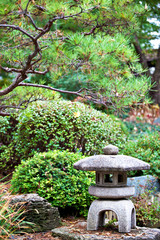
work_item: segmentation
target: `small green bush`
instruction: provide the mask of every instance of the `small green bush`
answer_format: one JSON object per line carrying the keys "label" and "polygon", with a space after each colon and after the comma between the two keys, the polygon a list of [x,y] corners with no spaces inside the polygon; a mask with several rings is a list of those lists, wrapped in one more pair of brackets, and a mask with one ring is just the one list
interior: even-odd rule
{"label": "small green bush", "polygon": [[150,170],[143,170],[143,174],[149,174],[157,176],[160,180],[160,136],[158,132],[153,133],[144,135],[143,136],[143,137],[138,138],[136,141],[132,140],[127,142],[124,148],[124,149],[121,150],[121,153],[134,157],[135,157],[149,163],[150,165]]}
{"label": "small green bush", "polygon": [[73,164],[80,159],[84,157],[79,153],[73,153],[66,151],[53,150],[49,152],[36,154],[31,158],[27,160],[22,162],[16,169],[11,180],[12,188],[14,192],[23,193],[28,193],[35,192],[49,201],[52,205],[65,209],[70,208],[74,209],[77,213],[81,214],[86,215],[87,208],[90,206],[91,201],[94,198],[88,194],[88,188],[91,183],[95,182],[94,177],[95,174],[92,172],[87,172],[79,171],[73,168]]}
{"label": "small green bush", "polygon": [[[6,162],[11,162],[10,159],[12,159],[13,166],[18,165],[21,161],[33,156],[35,152],[42,152],[57,149],[69,150],[71,152],[76,152],[80,151],[84,154],[91,155],[101,153],[103,147],[109,143],[119,145],[125,141],[125,136],[121,128],[120,123],[113,120],[107,115],[88,106],[82,103],[78,103],[69,101],[58,100],[60,101],[40,102],[28,107],[25,111],[21,113],[18,119],[17,129],[14,133],[13,140],[1,157],[0,160],[3,164]],[[7,171],[4,167],[2,171]]]}

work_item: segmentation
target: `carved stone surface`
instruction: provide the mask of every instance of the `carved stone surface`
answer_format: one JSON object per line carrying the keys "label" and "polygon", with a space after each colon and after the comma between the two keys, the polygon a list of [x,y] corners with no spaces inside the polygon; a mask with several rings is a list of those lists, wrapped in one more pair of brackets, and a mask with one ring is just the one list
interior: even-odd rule
{"label": "carved stone surface", "polygon": [[114,199],[128,198],[134,195],[135,191],[135,188],[133,187],[127,187],[129,186],[123,187],[117,187],[111,188],[107,187],[109,188],[104,187],[90,186],[88,190],[91,195],[101,198]]}
{"label": "carved stone surface", "polygon": [[94,201],[93,201],[89,209],[87,221],[87,230],[96,230],[99,228],[97,227],[104,226],[105,224],[105,212],[108,210],[114,211],[116,213],[118,221],[119,226],[118,228],[119,232],[130,232],[131,230],[132,229],[136,227],[136,218],[135,209],[133,204],[132,201],[128,200],[96,200]]}
{"label": "carved stone surface", "polygon": [[80,160],[78,161],[74,164],[74,168],[77,169],[87,171],[128,171],[137,170],[150,169],[150,165],[147,163],[143,161],[136,158],[124,155],[94,155],[96,156],[91,156]]}
{"label": "carved stone surface", "polygon": [[39,232],[50,230],[56,227],[60,226],[60,216],[58,210],[58,208],[54,207],[53,208],[49,202],[48,204],[48,201],[41,197],[37,194],[25,194],[21,195],[17,195],[13,197],[12,197],[10,205],[11,204],[19,203],[21,205],[22,203],[27,211],[24,215],[25,217],[25,221],[27,221],[33,223],[32,227],[27,229],[28,232],[34,232],[32,231]]}
{"label": "carved stone surface", "polygon": [[107,146],[103,148],[103,151],[105,155],[117,155],[119,151],[118,147],[117,147],[113,145],[110,144],[108,145]]}
{"label": "carved stone surface", "polygon": [[135,209],[133,204],[130,200],[126,199],[134,195],[135,192],[134,187],[127,187],[127,171],[141,170],[146,169],[150,169],[150,165],[143,161],[136,158],[124,155],[118,155],[118,147],[111,145],[107,145],[103,150],[106,155],[96,155],[85,158],[80,160],[74,164],[74,168],[79,170],[88,171],[96,171],[96,186],[89,186],[89,193],[99,198],[99,200],[93,201],[91,205],[88,213],[87,226],[87,230],[97,230],[99,226],[104,226],[104,216],[106,211],[112,211],[116,213],[118,218],[119,226],[119,232],[130,232],[132,228],[136,227],[136,222]]}
{"label": "carved stone surface", "polygon": [[127,173],[125,172],[119,172],[117,171],[118,172],[113,171],[115,172],[108,171],[102,172],[104,171],[100,171],[98,172],[97,170],[96,175],[96,186],[107,187],[123,187],[127,185]]}

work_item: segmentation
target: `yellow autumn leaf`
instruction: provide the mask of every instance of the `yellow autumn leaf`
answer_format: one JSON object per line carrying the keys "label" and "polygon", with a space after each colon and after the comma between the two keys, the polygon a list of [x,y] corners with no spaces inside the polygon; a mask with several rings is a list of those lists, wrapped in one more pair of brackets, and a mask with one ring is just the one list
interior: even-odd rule
{"label": "yellow autumn leaf", "polygon": [[80,116],[80,112],[78,111],[79,112],[74,112],[74,117],[76,118]]}
{"label": "yellow autumn leaf", "polygon": [[151,108],[156,109],[158,110],[159,108],[158,104],[154,104],[156,105],[152,105]]}

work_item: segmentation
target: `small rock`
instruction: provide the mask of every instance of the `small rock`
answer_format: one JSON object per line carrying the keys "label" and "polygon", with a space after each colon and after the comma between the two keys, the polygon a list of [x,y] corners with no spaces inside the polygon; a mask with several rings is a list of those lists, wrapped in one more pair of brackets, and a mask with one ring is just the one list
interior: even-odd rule
{"label": "small rock", "polygon": [[75,224],[75,228],[86,229],[87,229],[87,222],[77,222],[79,223]]}

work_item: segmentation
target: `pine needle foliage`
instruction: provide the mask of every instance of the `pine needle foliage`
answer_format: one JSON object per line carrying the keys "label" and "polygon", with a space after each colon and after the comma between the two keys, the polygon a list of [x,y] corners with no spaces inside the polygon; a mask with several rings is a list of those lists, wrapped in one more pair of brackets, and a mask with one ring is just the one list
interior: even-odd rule
{"label": "pine needle foliage", "polygon": [[30,82],[28,78],[29,74],[33,75],[38,74],[42,76],[37,80],[39,87],[45,73],[49,72],[50,78],[46,86],[58,87],[57,91],[62,90],[66,91],[65,80],[71,85],[79,81],[79,87],[86,88],[78,92],[70,91],[70,94],[81,96],[95,103],[102,104],[109,108],[116,108],[120,109],[124,107],[129,106],[144,99],[150,86],[150,80],[143,75],[144,71],[138,63],[138,59],[133,50],[129,36],[139,29],[138,17],[145,12],[144,5],[135,3],[133,0],[112,0],[94,0],[96,1],[86,0],[55,1],[47,0],[36,1],[22,0],[6,0],[5,3],[0,0],[0,24],[1,48],[0,63],[4,71],[15,74],[15,78],[18,77],[18,84],[14,80],[10,88],[3,87],[0,93],[1,97],[11,91],[25,82],[26,86],[30,86]]}

